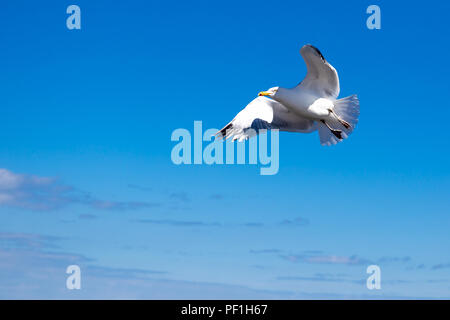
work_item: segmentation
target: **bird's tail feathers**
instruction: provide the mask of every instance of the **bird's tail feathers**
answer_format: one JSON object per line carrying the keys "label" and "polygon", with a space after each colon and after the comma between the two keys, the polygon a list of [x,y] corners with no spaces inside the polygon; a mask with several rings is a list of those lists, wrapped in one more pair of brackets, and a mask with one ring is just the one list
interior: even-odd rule
{"label": "bird's tail feathers", "polygon": [[358,119],[360,112],[359,100],[356,95],[352,95],[335,101],[333,110],[336,115],[351,126],[348,128],[342,125],[343,129],[347,134],[347,135],[351,133],[354,129],[357,123],[358,123]]}
{"label": "bird's tail feathers", "polygon": [[330,130],[326,124],[320,121],[317,121],[318,127],[318,131],[321,145],[328,145],[328,146],[336,144],[341,141],[342,141],[342,139],[347,137],[347,135],[343,132],[339,130]]}
{"label": "bird's tail feathers", "polygon": [[347,138],[353,131],[357,123],[360,112],[359,101],[356,95],[352,95],[335,101],[334,103],[333,112],[336,117],[331,116],[325,123],[318,121],[318,129],[321,145],[333,145]]}

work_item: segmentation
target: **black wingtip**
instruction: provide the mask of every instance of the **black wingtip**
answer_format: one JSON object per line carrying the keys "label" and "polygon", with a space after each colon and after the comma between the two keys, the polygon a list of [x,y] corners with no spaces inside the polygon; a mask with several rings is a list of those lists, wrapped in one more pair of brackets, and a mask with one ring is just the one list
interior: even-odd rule
{"label": "black wingtip", "polygon": [[342,140],[342,131],[338,130],[331,130],[332,133],[340,140]]}
{"label": "black wingtip", "polygon": [[232,128],[232,124],[230,123],[227,125],[216,134],[221,134],[222,138],[225,138],[227,130],[231,129]]}
{"label": "black wingtip", "polygon": [[320,57],[323,61],[326,61],[324,57],[320,51],[319,49],[314,46],[310,44],[307,44],[306,46],[311,48],[316,51],[316,52]]}

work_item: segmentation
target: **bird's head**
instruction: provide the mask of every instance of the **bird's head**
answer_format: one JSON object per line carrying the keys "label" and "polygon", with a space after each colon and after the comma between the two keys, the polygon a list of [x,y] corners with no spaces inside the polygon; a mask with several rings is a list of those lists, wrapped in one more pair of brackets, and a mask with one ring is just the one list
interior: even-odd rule
{"label": "bird's head", "polygon": [[273,98],[275,96],[279,89],[279,87],[275,87],[271,88],[266,91],[259,92],[258,96],[268,96]]}

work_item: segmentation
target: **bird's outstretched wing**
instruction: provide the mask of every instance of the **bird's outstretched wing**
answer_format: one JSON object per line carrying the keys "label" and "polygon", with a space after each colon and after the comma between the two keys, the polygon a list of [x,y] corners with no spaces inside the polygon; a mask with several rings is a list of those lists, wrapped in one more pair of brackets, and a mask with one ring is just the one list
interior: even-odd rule
{"label": "bird's outstretched wing", "polygon": [[307,66],[307,74],[303,81],[296,88],[310,90],[323,97],[331,97],[335,99],[338,97],[340,91],[338,74],[334,67],[329,64],[318,49],[311,45],[306,45],[301,48],[300,52]]}
{"label": "bird's outstretched wing", "polygon": [[290,111],[280,103],[267,97],[260,96],[251,101],[243,110],[238,113],[234,119],[215,135],[225,139],[232,138],[233,140],[243,141],[259,133],[260,129],[279,129],[280,131],[301,132],[306,133],[311,132],[317,129],[317,125],[314,121],[298,116]]}

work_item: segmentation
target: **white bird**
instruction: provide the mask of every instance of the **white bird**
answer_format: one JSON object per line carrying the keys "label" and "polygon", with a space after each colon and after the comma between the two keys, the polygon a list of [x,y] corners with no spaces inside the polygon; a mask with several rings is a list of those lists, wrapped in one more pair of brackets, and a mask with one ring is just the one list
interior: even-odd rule
{"label": "white bird", "polygon": [[306,45],[301,48],[300,53],[305,61],[307,68],[307,74],[303,81],[295,87],[290,89],[279,87],[274,87],[262,92],[241,111],[236,116],[233,120],[217,133],[217,137],[226,139],[230,138],[234,140],[243,141],[259,133],[260,129],[277,129],[283,131],[309,133],[318,130],[321,145],[333,145],[345,139],[354,129],[358,121],[359,111],[359,101],[356,95],[349,96],[341,99],[337,99],[340,89],[337,71],[325,59],[319,50],[311,45]]}

